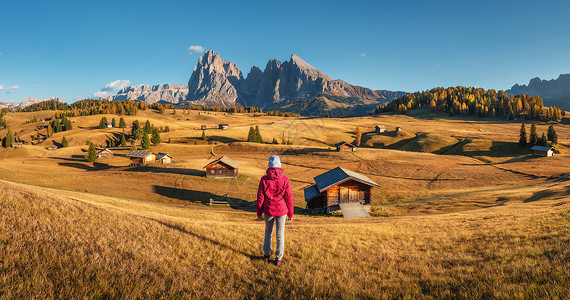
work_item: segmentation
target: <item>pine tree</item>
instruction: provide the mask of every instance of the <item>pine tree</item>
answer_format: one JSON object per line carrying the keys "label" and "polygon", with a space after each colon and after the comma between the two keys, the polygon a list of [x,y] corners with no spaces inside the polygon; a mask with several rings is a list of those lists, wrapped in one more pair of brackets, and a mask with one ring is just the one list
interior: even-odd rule
{"label": "pine tree", "polygon": [[526,146],[527,142],[527,137],[525,125],[523,122],[521,125],[519,139],[519,145],[522,146]]}
{"label": "pine tree", "polygon": [[200,138],[204,141],[207,141],[207,137],[204,130],[202,132],[202,137]]}
{"label": "pine tree", "polygon": [[140,124],[138,120],[136,120],[132,123],[131,130],[131,135],[134,139],[138,139],[139,138],[135,136],[135,135],[138,129],[140,129]]}
{"label": "pine tree", "polygon": [[255,142],[255,131],[253,127],[251,125],[249,131],[248,135],[247,142]]}
{"label": "pine tree", "polygon": [[150,147],[150,140],[147,133],[143,133],[141,141],[141,148],[146,150],[147,149]]}
{"label": "pine tree", "polygon": [[548,144],[546,135],[543,133],[539,141],[538,140],[538,145],[543,146],[547,146]]}
{"label": "pine tree", "polygon": [[530,131],[529,142],[529,146],[531,147],[537,144],[538,140],[538,136],[536,130],[536,126],[534,122],[532,122]]}
{"label": "pine tree", "polygon": [[122,133],[121,140],[121,146],[124,146],[122,147],[126,146],[127,142],[126,141],[125,135],[123,134]]}
{"label": "pine tree", "polygon": [[112,118],[112,122],[110,123],[112,123],[112,127],[115,128],[116,126],[116,122],[115,118]]}
{"label": "pine tree", "polygon": [[62,138],[62,143],[61,141],[62,147],[68,147],[68,141],[65,136]]}
{"label": "pine tree", "polygon": [[67,131],[72,130],[72,124],[70,120],[68,119],[70,118],[66,118],[64,125],[65,129],[63,130]]}
{"label": "pine tree", "polygon": [[13,140],[13,134],[11,130],[12,129],[8,129],[8,131],[3,141],[2,145],[6,148],[10,148],[12,146]]}
{"label": "pine tree", "polygon": [[152,144],[156,146],[157,145],[161,143],[161,139],[159,131],[156,128],[152,130],[152,134],[151,139]]}
{"label": "pine tree", "polygon": [[137,149],[136,145],[135,140],[131,140],[131,146],[130,151],[133,152],[131,151],[136,151]]}
{"label": "pine tree", "polygon": [[144,132],[145,134],[149,134],[152,133],[152,127],[150,122],[147,118],[146,124],[145,122]]}
{"label": "pine tree", "polygon": [[122,116],[119,121],[119,128],[126,128],[126,124],[124,119],[123,118]]}
{"label": "pine tree", "polygon": [[175,115],[177,114],[176,110],[174,107],[173,112],[172,114]]}
{"label": "pine tree", "polygon": [[361,137],[362,135],[361,130],[359,126],[357,126],[355,130],[355,145],[359,147],[361,142]]}
{"label": "pine tree", "polygon": [[263,141],[262,137],[260,133],[259,127],[256,124],[255,130],[255,134],[256,142],[259,143],[263,143]]}
{"label": "pine tree", "polygon": [[103,129],[107,127],[106,126],[107,121],[106,117],[102,117],[99,124],[99,129]]}
{"label": "pine tree", "polygon": [[95,162],[97,158],[97,153],[95,147],[93,143],[89,143],[89,147],[88,152],[85,156],[85,159],[89,162]]}
{"label": "pine tree", "polygon": [[558,139],[557,134],[553,126],[554,125],[550,125],[548,129],[547,136],[548,141],[549,141],[553,144],[558,144]]}
{"label": "pine tree", "polygon": [[170,129],[168,125],[166,125],[165,129],[164,127],[164,132],[170,132]]}
{"label": "pine tree", "polygon": [[53,129],[51,125],[49,123],[48,125],[46,135],[47,137],[51,137],[53,134]]}

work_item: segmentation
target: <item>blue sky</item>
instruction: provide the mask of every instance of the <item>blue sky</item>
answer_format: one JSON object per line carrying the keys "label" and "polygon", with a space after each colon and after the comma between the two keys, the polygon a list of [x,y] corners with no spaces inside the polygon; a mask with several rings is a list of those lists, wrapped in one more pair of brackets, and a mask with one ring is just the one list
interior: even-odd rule
{"label": "blue sky", "polygon": [[563,73],[570,73],[570,5],[568,1],[259,1],[21,1],[3,1],[0,7],[0,101],[21,101],[28,97],[45,98],[58,95],[67,102],[90,97],[97,92],[113,93],[128,81],[133,84],[187,83],[200,54],[189,50],[190,45],[218,51],[222,58],[236,62],[245,77],[253,64],[263,68],[269,59],[288,60],[292,52],[332,77],[374,89],[413,91],[459,85],[508,90],[515,83],[527,83],[532,78],[552,79]]}

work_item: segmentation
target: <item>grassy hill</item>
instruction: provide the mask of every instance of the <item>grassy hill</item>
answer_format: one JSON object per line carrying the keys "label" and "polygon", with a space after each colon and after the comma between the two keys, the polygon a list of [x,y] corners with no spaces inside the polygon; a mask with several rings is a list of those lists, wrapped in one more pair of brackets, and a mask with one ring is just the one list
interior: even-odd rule
{"label": "grassy hill", "polygon": [[465,212],[352,220],[330,217],[297,216],[286,228],[286,249],[283,266],[279,268],[261,262],[262,223],[255,221],[254,214],[241,211],[165,205],[77,192],[53,190],[0,181],[0,204],[3,213],[0,222],[0,298],[84,298],[193,298],[197,297],[268,298],[377,298],[380,294],[386,298],[433,297],[485,298],[490,297],[567,298],[570,269],[568,262],[570,237],[570,200],[567,194],[568,182],[545,191],[523,190],[497,206]]}
{"label": "grassy hill", "polygon": [[[155,127],[169,126],[172,131],[160,134],[164,142],[149,149],[174,155],[174,164],[164,165],[153,163],[143,167],[129,167],[129,146],[111,148],[116,157],[87,164],[83,157],[87,150],[86,140],[102,146],[107,138],[122,134],[122,128],[97,129],[101,115],[71,118],[74,130],[58,133],[36,145],[31,139],[47,122],[24,124],[34,116],[45,119],[55,112],[6,114],[9,127],[28,143],[21,149],[0,149],[0,298],[203,298],[332,298],[484,298],[492,297],[511,298],[568,298],[569,275],[570,209],[569,185],[570,156],[564,149],[570,145],[570,125],[555,124],[563,154],[547,158],[535,158],[517,144],[520,123],[444,117],[424,113],[417,116],[383,115],[354,118],[291,118],[197,111],[161,114],[151,109],[140,111],[137,116],[124,116],[126,123],[150,121]],[[263,224],[255,220],[253,209],[259,179],[265,172],[269,155],[280,155],[285,173],[291,181],[297,214],[293,223],[287,225],[285,264],[281,269],[260,262]],[[310,215],[304,209],[303,189],[314,184],[314,177],[338,165],[366,175],[382,186],[372,192],[371,218],[346,220],[334,215]],[[241,163],[238,177],[233,179],[205,179],[205,164],[224,154]],[[356,152],[335,152],[332,145],[342,140],[353,143],[355,126],[363,130],[362,147]],[[294,145],[245,143],[250,126],[259,126],[263,140],[291,141]],[[232,201],[230,208],[207,207],[208,199],[227,194]],[[70,141],[70,147],[49,151],[44,148],[65,137]],[[202,141],[200,125],[206,125],[209,141]],[[538,134],[544,132],[550,123],[538,123]],[[376,125],[388,129],[383,134],[372,133]],[[217,130],[218,123],[230,123],[229,130]],[[105,115],[109,121],[119,115]],[[397,126],[405,129],[396,133]]]}

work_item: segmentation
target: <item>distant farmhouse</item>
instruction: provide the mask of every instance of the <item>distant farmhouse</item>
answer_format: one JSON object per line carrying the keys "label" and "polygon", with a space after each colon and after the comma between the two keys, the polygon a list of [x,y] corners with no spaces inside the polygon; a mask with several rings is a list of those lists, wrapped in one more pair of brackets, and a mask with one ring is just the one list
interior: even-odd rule
{"label": "distant farmhouse", "polygon": [[380,188],[380,186],[372,180],[364,175],[352,171],[341,167],[336,168],[314,177],[315,184],[309,187],[304,189],[304,194],[308,209],[314,210],[323,213],[339,210],[342,203],[350,203],[369,204],[371,200],[371,194],[373,187]]}
{"label": "distant farmhouse", "polygon": [[206,168],[206,178],[233,178],[238,175],[239,163],[223,155],[222,157],[207,164],[204,168]]}
{"label": "distant farmhouse", "polygon": [[356,146],[346,142],[343,141],[336,144],[335,143],[336,151],[346,152],[344,151],[351,152],[357,151],[357,147]]}
{"label": "distant farmhouse", "polygon": [[207,125],[201,125],[201,128],[202,130],[206,130],[207,129]]}
{"label": "distant farmhouse", "polygon": [[158,153],[156,157],[156,162],[162,163],[163,164],[167,164],[172,163],[172,161],[173,157],[167,153]]}
{"label": "distant farmhouse", "polygon": [[113,152],[110,150],[106,148],[101,150],[97,153],[97,157],[98,159],[105,158],[113,158],[114,156]]}
{"label": "distant farmhouse", "polygon": [[555,147],[551,147],[541,146],[536,145],[530,148],[530,149],[532,153],[534,156],[547,157],[553,156],[556,153],[558,153],[558,151]]}
{"label": "distant farmhouse", "polygon": [[11,146],[13,148],[22,148],[23,144],[23,142],[13,142]]}
{"label": "distant farmhouse", "polygon": [[113,126],[111,122],[107,122],[106,125],[107,128],[112,128]]}
{"label": "distant farmhouse", "polygon": [[133,151],[132,151],[126,156],[130,158],[130,166],[142,166],[151,162],[154,162],[156,159],[156,154],[152,152],[148,151],[137,150]]}
{"label": "distant farmhouse", "polygon": [[385,128],[381,128],[380,126],[375,126],[375,133],[383,133],[387,130]]}
{"label": "distant farmhouse", "polygon": [[397,132],[403,131],[403,128],[401,127],[396,127],[395,130]]}
{"label": "distant farmhouse", "polygon": [[51,151],[56,150],[59,148],[59,147],[55,145],[51,145],[47,147],[46,148],[46,149]]}
{"label": "distant farmhouse", "polygon": [[219,124],[219,129],[229,129],[229,124]]}

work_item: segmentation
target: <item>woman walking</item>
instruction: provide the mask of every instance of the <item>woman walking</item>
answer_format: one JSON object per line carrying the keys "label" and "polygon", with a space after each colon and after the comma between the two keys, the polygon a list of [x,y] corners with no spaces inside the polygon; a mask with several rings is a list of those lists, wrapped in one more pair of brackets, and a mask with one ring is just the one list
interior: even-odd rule
{"label": "woman walking", "polygon": [[258,219],[262,220],[262,212],[265,216],[265,234],[263,246],[264,258],[265,263],[269,261],[271,250],[271,241],[273,232],[274,222],[276,229],[276,239],[277,243],[275,253],[276,257],[275,262],[276,266],[281,266],[281,262],[284,252],[284,237],[285,223],[286,219],[292,221],[294,207],[292,194],[289,179],[283,175],[279,156],[271,156],[269,159],[268,168],[265,176],[262,177],[259,184],[257,196],[257,213]]}

